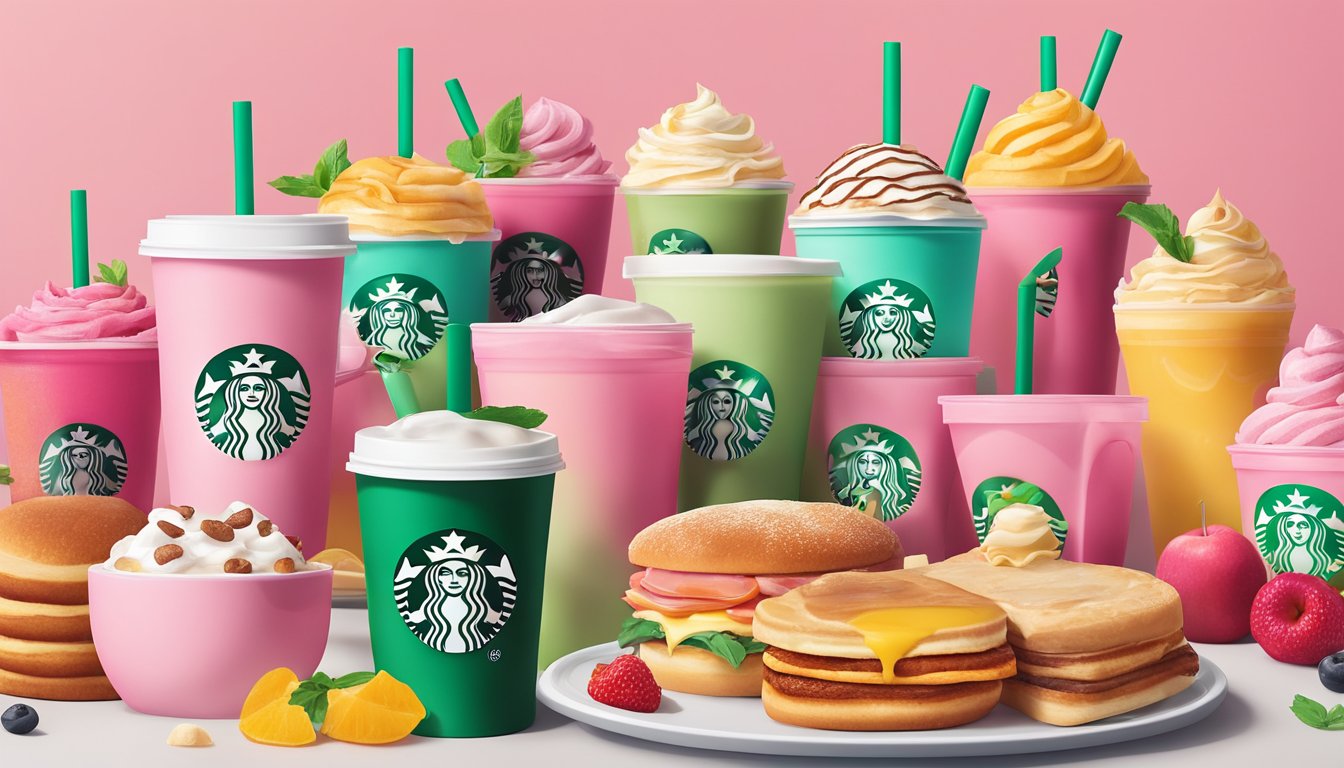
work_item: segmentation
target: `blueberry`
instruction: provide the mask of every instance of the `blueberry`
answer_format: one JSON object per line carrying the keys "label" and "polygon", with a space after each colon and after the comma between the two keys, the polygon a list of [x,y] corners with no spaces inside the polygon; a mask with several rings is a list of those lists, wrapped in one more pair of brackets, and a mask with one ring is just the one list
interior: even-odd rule
{"label": "blueberry", "polygon": [[1344,650],[1325,657],[1318,663],[1318,675],[1323,686],[1332,691],[1344,693]]}
{"label": "blueberry", "polygon": [[32,731],[37,727],[39,720],[36,710],[26,704],[15,704],[0,714],[0,723],[7,732],[19,735],[26,734]]}

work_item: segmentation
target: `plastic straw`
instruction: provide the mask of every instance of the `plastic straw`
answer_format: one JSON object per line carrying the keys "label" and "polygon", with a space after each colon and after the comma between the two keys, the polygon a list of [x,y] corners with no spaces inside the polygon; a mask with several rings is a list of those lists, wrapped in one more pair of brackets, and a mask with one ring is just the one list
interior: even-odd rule
{"label": "plastic straw", "polygon": [[86,190],[71,190],[70,195],[71,257],[72,285],[77,288],[90,285],[87,195]]}
{"label": "plastic straw", "polygon": [[474,138],[479,132],[479,128],[468,100],[458,79],[454,78],[445,82],[445,85],[459,120],[468,138]]}
{"label": "plastic straw", "polygon": [[899,42],[884,41],[883,56],[883,140],[885,144],[899,145],[901,141],[901,50]]}
{"label": "plastic straw", "polygon": [[412,157],[414,150],[414,124],[413,49],[409,47],[398,48],[398,154],[404,158]]}
{"label": "plastic straw", "polygon": [[1089,74],[1083,90],[1081,101],[1090,108],[1095,109],[1123,36],[1109,29],[1104,34],[1096,54]]}
{"label": "plastic straw", "polygon": [[410,376],[403,370],[391,371],[383,370],[381,373],[385,387],[397,418],[420,412],[420,409]]}
{"label": "plastic straw", "polygon": [[946,175],[958,180],[962,179],[984,115],[990,92],[982,86],[973,84],[971,88],[960,119],[950,154],[945,169]]}
{"label": "plastic straw", "polygon": [[1040,92],[1054,91],[1058,86],[1057,77],[1057,61],[1056,36],[1041,36],[1040,41]]}
{"label": "plastic straw", "polygon": [[1062,259],[1062,248],[1056,248],[1035,265],[1019,284],[1018,297],[1018,319],[1016,353],[1015,394],[1031,394],[1033,386],[1035,310],[1037,279],[1056,267]]}
{"label": "plastic straw", "polygon": [[255,214],[252,114],[252,105],[250,101],[234,101],[233,107],[235,213],[239,215],[251,215]]}
{"label": "plastic straw", "polygon": [[472,410],[472,388],[471,383],[472,361],[471,333],[470,325],[463,323],[450,323],[445,330],[445,345],[447,356],[447,387],[446,408],[451,411],[462,413]]}

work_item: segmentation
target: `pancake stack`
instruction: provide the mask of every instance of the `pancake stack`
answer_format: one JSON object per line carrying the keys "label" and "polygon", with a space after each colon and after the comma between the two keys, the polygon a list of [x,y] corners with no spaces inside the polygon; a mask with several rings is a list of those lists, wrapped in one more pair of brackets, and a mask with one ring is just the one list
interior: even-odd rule
{"label": "pancake stack", "polygon": [[938,729],[965,724],[985,716],[999,701],[1004,681],[1016,672],[1013,652],[1007,644],[1006,614],[992,602],[943,582],[907,571],[834,573],[757,605],[752,630],[757,641],[764,643],[762,699],[767,714],[776,721],[804,727],[854,731]]}
{"label": "pancake stack", "polygon": [[115,542],[142,529],[146,516],[128,502],[107,496],[34,497],[0,510],[0,693],[23,697],[64,700],[107,700],[119,698],[102,671],[93,643],[89,621],[87,574],[89,566],[104,561]]}
{"label": "pancake stack", "polygon": [[1039,721],[1062,726],[1077,725],[1128,712],[1175,695],[1193,683],[1199,667],[1198,657],[1183,638],[1181,602],[1173,587],[1145,573],[1122,568],[1041,558],[1020,567],[994,566],[977,550],[913,571],[962,588],[995,602],[1008,616],[1008,640],[1017,659],[1017,674],[1004,685],[1003,702]]}

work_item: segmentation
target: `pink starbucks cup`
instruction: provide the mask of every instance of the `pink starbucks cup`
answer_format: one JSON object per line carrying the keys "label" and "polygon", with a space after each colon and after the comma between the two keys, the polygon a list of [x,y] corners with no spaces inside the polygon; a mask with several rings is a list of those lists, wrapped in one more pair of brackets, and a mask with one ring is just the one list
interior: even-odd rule
{"label": "pink starbucks cup", "polygon": [[884,361],[832,357],[821,359],[803,475],[803,499],[817,501],[834,501],[851,506],[876,504],[877,514],[898,535],[907,554],[927,554],[932,562],[974,547],[975,537],[957,482],[956,458],[938,399],[943,396],[974,395],[982,363],[975,359],[942,358]]}
{"label": "pink starbucks cup", "polygon": [[676,513],[687,379],[691,371],[692,333],[690,324],[597,325],[473,324],[473,346],[484,405],[527,405],[550,414],[544,428],[559,437],[565,447],[566,471],[556,476],[547,566],[539,663],[542,667],[571,651],[612,640],[630,611],[619,599],[627,585],[631,568],[626,550],[632,537],[653,522]]}
{"label": "pink starbucks cup", "polygon": [[496,226],[501,232],[501,238],[493,247],[491,264],[489,317],[491,322],[515,322],[544,311],[551,311],[582,294],[600,294],[605,274],[614,196],[618,181],[613,175],[567,178],[480,178]]}
{"label": "pink starbucks cup", "polygon": [[975,531],[981,542],[992,524],[995,505],[990,502],[995,494],[1012,497],[1025,486],[1035,486],[1041,492],[1030,496],[1054,519],[1053,532],[1064,542],[1063,557],[1074,561],[1123,566],[1127,544],[1134,475],[1139,454],[1140,424],[1147,419],[1147,401],[1140,397],[1092,395],[991,395],[942,397],[943,417],[949,428]]}
{"label": "pink starbucks cup", "polygon": [[[327,534],[333,390],[338,380],[338,336],[343,260],[354,251],[345,216],[309,215],[305,216],[175,216],[151,221],[139,252],[151,258],[157,303],[163,424],[170,484],[175,503],[218,510],[243,497],[287,532],[300,538],[308,554],[324,549]],[[343,381],[365,370],[365,356],[356,353],[350,369],[339,373]]]}
{"label": "pink starbucks cup", "polygon": [[1114,394],[1119,351],[1115,333],[1113,293],[1123,274],[1131,224],[1116,216],[1126,202],[1144,203],[1151,189],[1148,185],[1094,188],[967,188],[988,224],[982,240],[970,352],[995,369],[999,392],[1012,392],[1018,283],[1044,255],[1057,247],[1063,248],[1052,314],[1036,321],[1034,391],[1044,394]]}
{"label": "pink starbucks cup", "polygon": [[159,438],[159,354],[157,342],[100,340],[69,342],[0,342],[0,390],[3,400],[9,462],[14,483],[10,486],[12,502],[43,495],[115,495],[146,512],[153,506]]}
{"label": "pink starbucks cup", "polygon": [[1291,572],[1309,573],[1330,580],[1339,575],[1344,567],[1344,448],[1239,444],[1228,447],[1237,478],[1243,534],[1256,545],[1269,567],[1276,573]]}

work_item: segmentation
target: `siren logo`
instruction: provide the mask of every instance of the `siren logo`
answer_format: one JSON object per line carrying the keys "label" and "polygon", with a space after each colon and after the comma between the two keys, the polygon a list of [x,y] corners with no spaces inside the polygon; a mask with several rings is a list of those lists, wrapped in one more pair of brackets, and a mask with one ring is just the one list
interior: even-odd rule
{"label": "siren logo", "polygon": [[698,234],[687,230],[674,228],[662,230],[651,236],[648,253],[654,255],[697,254],[708,254],[713,252],[708,242]]}
{"label": "siren logo", "polygon": [[40,483],[45,494],[52,496],[86,495],[95,496],[112,496],[120,491],[126,479],[128,467],[123,443],[110,431],[96,424],[79,423],[65,425],[52,433],[40,446],[39,461]]}
{"label": "siren logo", "polygon": [[558,238],[540,232],[524,232],[505,239],[493,251],[491,290],[496,307],[510,321],[516,322],[535,315],[561,307],[582,294],[584,274],[580,258],[573,248]]}
{"label": "siren logo", "polygon": [[495,542],[480,534],[459,528],[427,535],[413,542],[400,557],[393,585],[397,608],[406,626],[427,646],[446,653],[470,653],[483,647],[498,634],[510,617],[517,600],[517,579],[507,554]]}
{"label": "siren logo", "polygon": [[999,511],[1008,506],[1018,503],[1040,507],[1050,519],[1049,526],[1059,542],[1059,549],[1062,550],[1068,531],[1068,524],[1059,506],[1049,494],[1038,486],[1010,476],[996,476],[985,479],[971,492],[971,511],[974,527],[978,540],[983,543],[991,528],[995,517]]}
{"label": "siren logo", "polygon": [[389,274],[368,281],[355,292],[347,308],[361,337],[367,345],[378,347],[403,360],[416,360],[428,353],[441,338],[449,320],[443,294],[431,283],[415,275]]}
{"label": "siren logo", "polygon": [[919,358],[927,354],[933,343],[935,332],[934,308],[926,294],[916,286],[900,280],[886,279],[863,284],[850,293],[841,307],[839,318],[839,330],[846,347],[853,357],[863,359],[893,360]]}
{"label": "siren logo", "polygon": [[773,391],[767,379],[753,368],[731,360],[717,360],[696,368],[690,375],[685,414],[685,442],[699,456],[716,461],[729,461],[742,458],[756,449],[768,434],[774,419],[775,407]]}
{"label": "siren logo", "polygon": [[902,436],[881,426],[870,424],[857,424],[840,431],[831,439],[828,449],[828,471],[831,490],[839,503],[859,508],[884,521],[897,519],[911,508],[922,485],[922,468],[916,452],[910,442]]}
{"label": "siren logo", "polygon": [[309,417],[311,392],[305,371],[293,357],[281,349],[263,344],[247,344],[233,347],[214,356],[202,370],[195,389],[196,412],[201,428],[220,451],[236,459],[251,461],[272,459],[291,446],[301,433]]}
{"label": "siren logo", "polygon": [[1321,489],[1305,485],[1279,485],[1269,489],[1260,496],[1256,504],[1255,537],[1260,552],[1275,573],[1298,572],[1329,579],[1344,569],[1344,509],[1335,497]]}
{"label": "siren logo", "polygon": [[1045,274],[1036,278],[1036,313],[1041,316],[1047,318],[1053,313],[1058,296],[1059,282],[1058,268],[1053,268]]}

